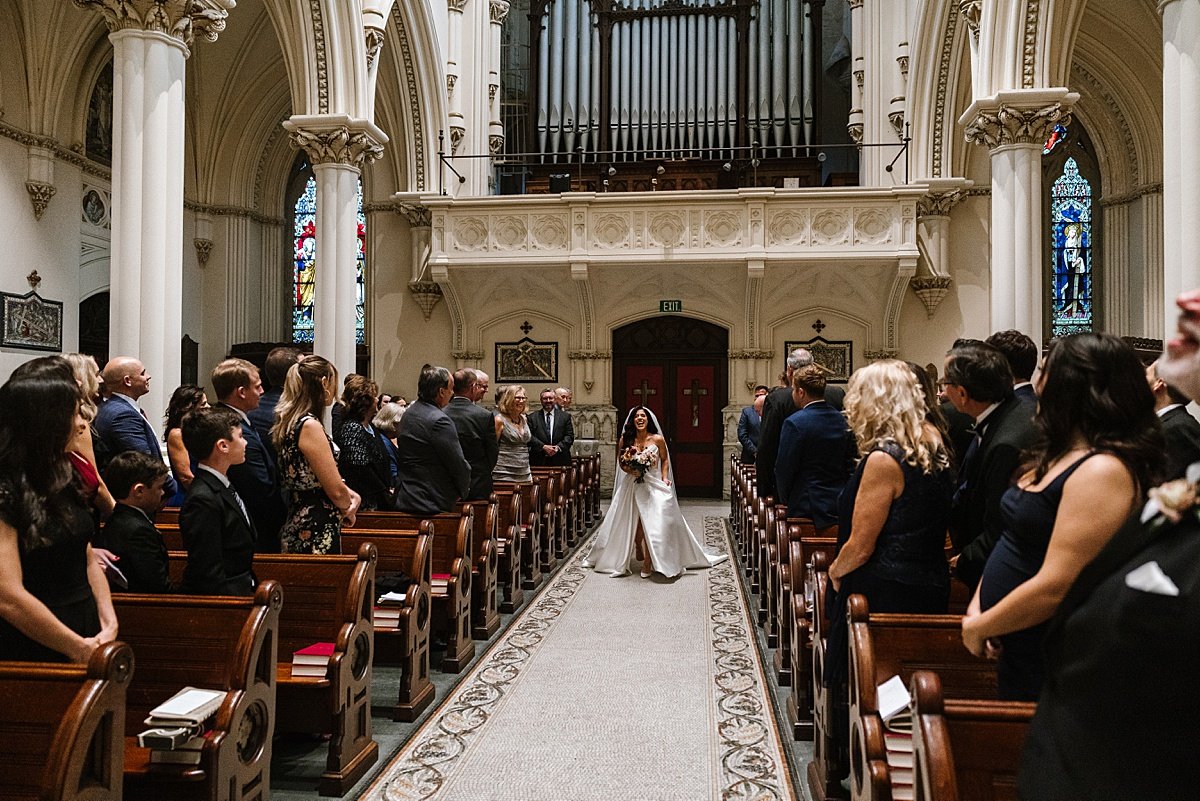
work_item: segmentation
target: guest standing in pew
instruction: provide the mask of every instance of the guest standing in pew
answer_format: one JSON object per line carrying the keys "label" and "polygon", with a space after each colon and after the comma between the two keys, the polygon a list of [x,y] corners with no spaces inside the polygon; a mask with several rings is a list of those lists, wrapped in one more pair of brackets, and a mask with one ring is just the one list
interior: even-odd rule
{"label": "guest standing in pew", "polygon": [[18,367],[0,390],[0,660],[86,662],[96,646],[116,639],[118,626],[103,570],[92,554],[93,521],[68,455],[68,445],[85,421],[79,411],[80,392],[70,366],[59,356],[37,358]]}
{"label": "guest standing in pew", "polygon": [[571,464],[571,457],[570,453],[574,439],[573,423],[569,414],[557,406],[557,396],[554,389],[546,388],[541,393],[540,398],[542,410],[526,416],[530,433],[529,452],[529,464],[536,466],[567,466]]}
{"label": "guest standing in pew", "polygon": [[1011,329],[994,333],[985,340],[986,344],[999,350],[1005,357],[1013,377],[1014,396],[1026,406],[1031,417],[1036,413],[1038,397],[1032,381],[1032,377],[1037,368],[1039,354],[1037,346],[1029,336],[1019,331]]}
{"label": "guest standing in pew", "polygon": [[[151,378],[142,362],[135,358],[126,356],[117,356],[108,361],[102,375],[110,398],[100,408],[95,421],[96,430],[104,442],[106,453],[113,455],[128,450],[135,450],[162,459],[162,452],[157,435],[137,401],[148,392]],[[174,496],[178,489],[176,482],[169,477],[166,489],[168,496]]]}
{"label": "guest standing in pew", "polygon": [[279,460],[271,435],[271,430],[274,424],[276,409],[281,396],[288,371],[292,365],[301,360],[304,354],[296,348],[288,346],[279,346],[271,350],[267,355],[263,371],[268,385],[260,399],[258,407],[248,412],[247,415],[268,452],[274,464],[278,465]]}
{"label": "guest standing in pew", "polygon": [[377,410],[378,390],[375,382],[359,374],[346,384],[343,394],[345,409],[342,420],[341,449],[338,458],[339,471],[348,486],[362,497],[361,510],[394,509],[392,473],[388,453],[371,424]]}
{"label": "guest standing in pew", "polygon": [[398,455],[395,442],[398,430],[399,423],[405,411],[405,407],[395,402],[390,401],[383,404],[378,412],[372,420],[372,425],[382,445],[388,456],[390,479],[390,486],[395,487],[398,481]]}
{"label": "guest standing in pew", "polygon": [[[828,571],[833,597],[828,605],[830,622],[825,679],[826,686],[840,689],[847,677],[848,635],[846,612],[848,597],[854,593],[865,595],[871,612],[945,614],[949,600],[949,575],[944,546],[954,481],[947,446],[937,428],[926,420],[927,409],[924,394],[912,370],[902,361],[885,359],[854,372],[846,396],[846,414],[862,457],[839,500],[838,552]],[[848,720],[840,720],[843,741],[848,741]]]}
{"label": "guest standing in pew", "polygon": [[988,559],[980,584],[963,619],[963,642],[977,657],[989,652],[998,657],[998,689],[1001,700],[1037,701],[1044,679],[1043,642],[1047,624],[1082,568],[1099,553],[1138,504],[1161,471],[1163,443],[1143,369],[1132,349],[1116,336],[1087,333],[1052,340],[1040,382],[1036,437],[1024,474],[1003,495],[1000,513],[1004,533]]}
{"label": "guest standing in pew", "polygon": [[1157,375],[1157,367],[1160,359],[1146,368],[1146,377],[1154,397],[1155,411],[1162,426],[1166,450],[1166,462],[1164,478],[1170,480],[1185,477],[1187,469],[1190,465],[1200,460],[1200,424],[1185,408],[1192,400],[1177,388],[1168,384]]}
{"label": "guest standing in pew", "polygon": [[119,567],[128,584],[124,589],[133,593],[171,593],[180,591],[169,576],[168,551],[153,521],[163,501],[163,488],[167,474],[167,465],[152,457],[133,451],[126,451],[113,458],[107,471],[109,486],[117,497],[115,510],[105,525],[99,542],[119,560]]}
{"label": "guest standing in pew", "polygon": [[98,412],[101,378],[94,357],[81,353],[67,353],[62,355],[71,368],[81,395],[80,411],[87,425],[77,430],[68,448],[68,453],[73,465],[84,484],[85,495],[97,519],[103,519],[113,512],[115,502],[100,473],[95,444],[100,441],[94,430],[93,424]]}
{"label": "guest standing in pew", "polygon": [[218,407],[230,409],[237,414],[246,446],[245,461],[230,467],[228,477],[245,504],[256,533],[256,548],[259,553],[281,553],[279,532],[288,514],[280,490],[275,462],[248,416],[249,412],[257,408],[264,390],[257,367],[248,361],[236,358],[222,360],[214,369],[211,378],[213,390],[218,399]]}
{"label": "guest standing in pew", "polygon": [[741,460],[743,464],[750,465],[755,464],[760,434],[761,418],[769,388],[764,385],[757,385],[754,391],[754,399],[751,405],[743,408],[740,414],[737,430],[738,439],[742,447]]}
{"label": "guest standing in pew", "polygon": [[470,486],[471,469],[463,455],[454,423],[443,411],[453,394],[451,373],[444,367],[428,366],[422,369],[418,381],[418,399],[408,407],[400,423],[397,442],[399,457],[399,480],[396,506],[399,511],[414,514],[433,514],[452,511],[457,500],[466,496]]}
{"label": "guest standing in pew", "polygon": [[530,466],[530,444],[532,435],[525,410],[527,401],[525,389],[519,385],[508,385],[499,388],[494,421],[494,433],[498,441],[498,457],[492,473],[494,480],[524,483],[533,481]]}
{"label": "guest standing in pew", "polygon": [[209,401],[203,388],[193,384],[184,384],[176,388],[169,400],[164,423],[164,440],[166,444],[168,461],[177,489],[175,493],[167,497],[166,506],[181,507],[194,476],[196,460],[191,457],[183,443],[182,432],[182,421],[185,416],[193,411],[209,408]]}
{"label": "guest standing in pew", "polygon": [[278,468],[282,486],[288,497],[289,516],[280,533],[283,553],[340,554],[340,534],[342,523],[352,527],[362,498],[345,484],[337,468],[337,447],[329,437],[321,422],[325,410],[334,399],[337,386],[337,370],[329,361],[319,356],[308,356],[289,369],[277,410],[277,419],[271,433],[279,458]]}
{"label": "guest standing in pew", "polygon": [[946,393],[956,408],[975,419],[975,435],[960,464],[949,534],[958,553],[951,563],[957,577],[973,590],[977,587],[988,557],[1003,532],[1000,510],[1001,498],[1010,485],[1019,466],[1022,452],[1032,444],[1035,434],[1033,421],[1026,406],[1014,396],[1011,371],[1002,353],[983,343],[968,340],[957,343],[947,356],[945,365]]}
{"label": "guest standing in pew", "polygon": [[776,469],[777,503],[787,504],[787,517],[810,520],[818,531],[832,527],[838,522],[838,500],[852,471],[857,454],[854,438],[842,413],[832,408],[824,399],[826,386],[824,373],[813,364],[794,371],[793,378],[793,401],[799,409],[785,421],[781,433]]}
{"label": "guest standing in pew", "polygon": [[[1036,712],[1028,730],[1018,778],[1018,796],[1026,801],[1069,798],[1073,801],[1179,800],[1195,798],[1200,782],[1199,698],[1195,685],[1200,625],[1200,515],[1197,508],[1196,470],[1188,478],[1153,489],[1146,507],[1135,512],[1101,552],[1080,573],[1058,608],[1046,635],[1046,677]],[[1165,357],[1157,364],[1160,377],[1191,397],[1200,397],[1200,290],[1181,294],[1178,335],[1167,342]]]}
{"label": "guest standing in pew", "polygon": [[487,500],[493,487],[492,475],[498,459],[498,443],[494,419],[486,410],[476,405],[486,389],[480,385],[477,371],[470,368],[463,368],[453,373],[454,395],[443,411],[454,422],[462,452],[471,467],[471,483],[465,500]]}
{"label": "guest standing in pew", "polygon": [[188,452],[199,455],[195,477],[179,516],[180,533],[188,555],[182,586],[186,593],[208,595],[253,595],[257,583],[252,569],[256,535],[246,506],[227,476],[230,467],[244,462],[246,449],[240,419],[232,409],[214,408],[190,413],[183,421],[183,436]]}

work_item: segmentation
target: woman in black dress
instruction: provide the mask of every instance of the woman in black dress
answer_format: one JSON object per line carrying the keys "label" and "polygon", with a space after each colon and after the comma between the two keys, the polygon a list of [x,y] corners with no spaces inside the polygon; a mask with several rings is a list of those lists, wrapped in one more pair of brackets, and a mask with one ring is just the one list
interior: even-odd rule
{"label": "woman in black dress", "polygon": [[0,389],[0,660],[85,662],[97,646],[116,639],[117,623],[106,581],[90,545],[95,526],[66,448],[80,425],[87,425],[79,411],[80,391],[68,363],[60,357],[43,357],[20,366]]}
{"label": "woman in black dress", "polygon": [[1043,642],[1045,627],[1082,569],[1104,548],[1151,487],[1163,460],[1163,440],[1143,368],[1131,348],[1115,336],[1087,333],[1052,341],[1040,380],[1038,410],[1035,420],[1038,434],[1024,473],[1000,500],[1005,532],[988,559],[979,587],[963,620],[963,643],[976,655],[990,654],[998,659],[998,686],[1000,699],[1037,701],[1044,678]]}
{"label": "woman in black dress", "polygon": [[372,423],[377,407],[378,392],[376,383],[365,376],[354,375],[346,382],[342,397],[344,406],[340,435],[337,439],[341,449],[338,459],[338,468],[347,485],[362,497],[361,510],[368,511],[394,508],[392,494],[393,482],[388,454]]}

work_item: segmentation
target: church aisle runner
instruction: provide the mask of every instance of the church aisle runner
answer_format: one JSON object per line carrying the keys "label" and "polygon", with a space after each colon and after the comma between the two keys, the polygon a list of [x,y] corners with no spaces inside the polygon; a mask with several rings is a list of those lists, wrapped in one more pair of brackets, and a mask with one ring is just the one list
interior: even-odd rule
{"label": "church aisle runner", "polygon": [[[770,707],[738,577],[730,560],[708,571],[689,572],[674,582],[627,577],[616,579],[581,568],[585,544],[433,716],[385,768],[363,798],[375,801],[422,799],[485,801],[657,799],[756,799],[793,799],[793,791]],[[707,548],[728,553],[728,534],[721,518],[700,516],[683,507],[695,531],[702,525]]]}

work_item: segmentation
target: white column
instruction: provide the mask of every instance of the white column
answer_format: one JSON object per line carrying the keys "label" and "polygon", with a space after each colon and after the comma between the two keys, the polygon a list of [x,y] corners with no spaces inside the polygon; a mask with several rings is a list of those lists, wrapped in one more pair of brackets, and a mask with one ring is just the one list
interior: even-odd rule
{"label": "white column", "polygon": [[1130,312],[1130,260],[1129,256],[1130,202],[1103,207],[1103,279],[1101,290],[1104,301],[1103,330],[1118,335],[1132,335]]}
{"label": "white column", "polygon": [[1163,288],[1164,271],[1163,266],[1164,231],[1163,226],[1163,197],[1161,193],[1151,193],[1142,197],[1142,212],[1144,291],[1144,312],[1143,335],[1150,338],[1161,338],[1165,337],[1164,322],[1164,296],[1171,303],[1169,319],[1173,327],[1175,318],[1174,298],[1166,294]]}
{"label": "white column", "polygon": [[973,102],[961,119],[968,140],[989,147],[991,154],[992,189],[991,202],[991,257],[990,272],[991,306],[989,332],[1014,328],[1041,342],[1043,337],[1044,277],[1043,232],[1044,228],[1041,171],[1041,150],[1050,129],[1057,123],[1070,121],[1069,110],[1079,95],[1058,88],[1002,92],[993,97]]}
{"label": "white column", "polygon": [[1193,157],[1195,133],[1200,122],[1200,0],[1161,0],[1159,7],[1163,20],[1163,128],[1164,134],[1163,229],[1169,233],[1163,243],[1163,319],[1167,328],[1172,329],[1177,315],[1174,302],[1180,292],[1200,287],[1200,265],[1195,258],[1200,242],[1200,227],[1195,222],[1200,206],[1200,163]]}

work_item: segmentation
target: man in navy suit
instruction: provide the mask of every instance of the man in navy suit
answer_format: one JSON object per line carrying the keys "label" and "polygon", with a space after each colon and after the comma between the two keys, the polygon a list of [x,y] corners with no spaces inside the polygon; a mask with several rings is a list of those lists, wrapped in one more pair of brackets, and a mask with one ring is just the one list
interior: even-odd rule
{"label": "man in navy suit", "polygon": [[743,464],[754,464],[756,458],[760,433],[761,417],[769,388],[764,385],[757,385],[755,389],[755,397],[751,406],[743,408],[740,415],[737,429],[738,439],[742,446],[741,460]]}
{"label": "man in navy suit", "polygon": [[257,582],[252,571],[255,546],[255,532],[244,502],[232,485],[227,475],[229,468],[244,461],[246,449],[240,418],[232,409],[219,407],[191,412],[183,419],[182,432],[185,447],[198,461],[192,485],[180,511],[179,527],[188,558],[184,573],[183,590],[191,594],[232,595],[253,595]]}
{"label": "man in navy suit", "polygon": [[838,520],[837,501],[852,471],[855,452],[854,441],[844,416],[825,401],[825,376],[819,367],[810,365],[794,371],[792,379],[793,400],[798,409],[785,420],[781,429],[779,451],[775,467],[776,486],[779,501],[787,504],[789,518],[810,519],[817,530],[833,526]]}
{"label": "man in navy suit", "polygon": [[[94,425],[108,453],[112,455],[131,450],[163,459],[160,439],[136,401],[147,393],[151,377],[142,363],[134,357],[118,356],[109,360],[102,373],[109,400],[100,406]],[[172,476],[168,476],[163,489],[167,498],[173,495],[179,490]]]}
{"label": "man in navy suit", "polygon": [[302,352],[292,346],[280,346],[272,349],[267,355],[263,372],[269,385],[262,395],[256,408],[247,412],[248,417],[264,446],[274,462],[279,461],[271,438],[271,430],[275,421],[275,410],[282,393],[287,374],[291,366],[303,358]]}
{"label": "man in navy suit", "polygon": [[398,479],[396,506],[399,511],[415,514],[433,514],[452,511],[456,501],[467,496],[471,481],[471,467],[463,454],[455,424],[443,411],[453,397],[453,384],[450,372],[444,367],[426,366],[421,372],[418,382],[418,399],[408,406],[399,424],[397,433]]}
{"label": "man in navy suit", "polygon": [[243,359],[231,358],[218,363],[211,376],[211,385],[218,400],[217,406],[229,408],[237,414],[243,437],[246,442],[246,454],[244,462],[230,466],[227,476],[245,504],[258,535],[257,548],[260,553],[280,553],[279,532],[287,516],[286,508],[280,491],[274,458],[247,414],[257,408],[264,391],[259,372],[253,364]]}
{"label": "man in navy suit", "polygon": [[557,396],[554,388],[546,388],[541,392],[540,399],[543,410],[528,414],[527,418],[531,433],[530,448],[530,466],[565,466],[571,464],[571,449],[574,437],[573,424],[569,413],[557,406]]}
{"label": "man in navy suit", "polygon": [[1010,329],[992,334],[985,342],[1001,352],[1008,363],[1013,376],[1015,397],[1027,408],[1031,416],[1036,415],[1037,396],[1032,383],[1032,376],[1037,367],[1039,355],[1037,346],[1031,338],[1022,332]]}

